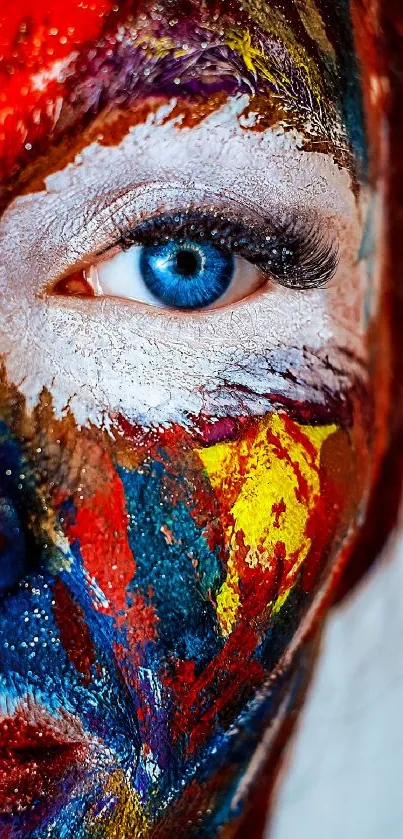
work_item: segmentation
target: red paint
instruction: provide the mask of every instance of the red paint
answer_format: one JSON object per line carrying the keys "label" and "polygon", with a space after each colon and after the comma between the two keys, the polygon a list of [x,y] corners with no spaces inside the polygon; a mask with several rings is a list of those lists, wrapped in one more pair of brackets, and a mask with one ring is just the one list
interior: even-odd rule
{"label": "red paint", "polygon": [[91,665],[95,663],[95,652],[85,620],[84,613],[60,578],[55,581],[53,592],[54,605],[53,610],[56,622],[58,626],[61,642],[72,663],[79,672],[89,677]]}
{"label": "red paint", "polygon": [[[53,129],[63,100],[66,94],[66,85],[60,81],[60,68],[55,73],[55,62],[74,60],[74,53],[88,41],[96,39],[100,35],[104,17],[111,8],[111,0],[91,0],[89,4],[74,0],[40,0],[29,4],[24,0],[16,0],[0,13],[0,179],[8,177],[18,169],[19,161],[28,161],[30,150],[24,149],[27,142],[33,145]],[[52,75],[44,76],[44,83],[39,83],[38,76],[46,73]]]}
{"label": "red paint", "polygon": [[0,813],[14,815],[20,810],[27,809],[33,800],[48,801],[49,797],[57,795],[60,791],[58,784],[67,771],[82,761],[87,747],[81,742],[70,741],[54,730],[51,720],[40,710],[35,715],[35,723],[28,722],[25,714],[21,711],[11,718],[3,719],[0,723]]}
{"label": "red paint", "polygon": [[280,528],[280,516],[287,511],[286,505],[283,498],[277,503],[273,503],[271,511],[274,517],[273,527]]}
{"label": "red paint", "polygon": [[[337,526],[345,519],[344,513],[349,499],[348,491],[345,487],[344,497],[331,479],[326,473],[322,466],[320,472],[320,492],[316,499],[315,506],[308,520],[305,533],[307,538],[311,540],[311,546],[302,568],[302,584],[304,591],[308,594],[312,592],[318,583],[319,572],[326,566],[331,547],[334,552],[334,537]],[[344,521],[341,537],[345,538],[345,530],[348,525],[348,521]]]}
{"label": "red paint", "polygon": [[253,660],[252,656],[259,639],[253,627],[242,622],[234,630],[220,653],[211,661],[197,678],[194,669],[194,662],[184,661],[176,661],[174,665],[174,677],[166,674],[163,681],[171,688],[173,709],[172,722],[172,732],[174,739],[190,733],[189,750],[193,752],[206,742],[216,723],[216,717],[225,713],[233,700],[238,702],[240,693],[245,689],[245,674],[244,663],[248,661],[247,678],[247,691],[252,691],[254,686],[261,684],[265,672],[258,661]]}
{"label": "red paint", "polygon": [[106,478],[101,486],[94,489],[93,493],[83,498],[77,494],[74,499],[76,507],[75,521],[69,526],[68,535],[71,542],[78,541],[85,568],[90,578],[95,580],[108,602],[108,606],[98,605],[98,609],[114,616],[127,610],[127,588],[134,574],[135,568],[134,558],[129,545],[127,530],[129,521],[126,510],[124,493],[122,483],[106,453],[100,452],[100,467]]}
{"label": "red paint", "polygon": [[128,590],[135,573],[135,560],[129,544],[128,533],[129,521],[122,482],[106,452],[99,452],[99,463],[104,477],[102,485],[83,497],[76,494],[74,498],[76,509],[75,520],[67,525],[67,532],[71,542],[78,541],[83,563],[90,580],[94,580],[108,603],[99,602],[94,592],[94,602],[97,609],[113,618],[117,630],[126,630],[114,646],[116,656],[130,683],[135,681],[134,668],[141,663],[141,645],[156,638],[157,618],[154,606],[147,603],[143,595]]}

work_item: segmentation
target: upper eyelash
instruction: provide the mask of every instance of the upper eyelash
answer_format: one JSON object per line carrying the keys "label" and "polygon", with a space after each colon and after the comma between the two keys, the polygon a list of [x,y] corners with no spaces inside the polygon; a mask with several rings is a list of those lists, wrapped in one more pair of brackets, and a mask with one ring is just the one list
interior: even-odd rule
{"label": "upper eyelash", "polygon": [[172,238],[191,238],[201,241],[210,241],[220,249],[243,257],[282,285],[296,289],[311,289],[323,286],[333,277],[337,269],[339,258],[338,243],[328,239],[318,224],[309,223],[305,220],[289,220],[281,228],[268,221],[247,222],[218,213],[185,210],[151,216],[132,229],[119,232],[120,239],[119,243],[124,249],[136,245],[154,245]]}

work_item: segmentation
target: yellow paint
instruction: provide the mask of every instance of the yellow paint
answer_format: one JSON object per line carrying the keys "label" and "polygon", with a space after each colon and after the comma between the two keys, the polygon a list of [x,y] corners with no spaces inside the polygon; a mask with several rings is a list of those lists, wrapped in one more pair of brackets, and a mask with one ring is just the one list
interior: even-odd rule
{"label": "yellow paint", "polygon": [[[301,71],[305,77],[311,92],[317,101],[321,102],[324,97],[323,81],[319,70],[314,60],[300,42],[292,26],[280,9],[273,4],[268,5],[267,0],[241,0],[241,4],[253,21],[257,23],[261,30],[275,40],[281,40],[288,51],[294,63]],[[273,67],[273,73],[277,76],[282,69],[274,55],[266,58],[266,64],[271,63]]]}
{"label": "yellow paint", "polygon": [[[338,118],[336,109],[326,92],[323,74],[314,58],[304,46],[282,11],[265,0],[241,0],[241,5],[251,18],[252,25],[240,27],[235,23],[223,29],[222,42],[227,45],[242,58],[249,72],[266,79],[273,87],[273,92],[267,90],[266,94],[282,113],[281,122],[286,125],[294,124],[309,134],[325,138],[330,125],[338,126]],[[296,10],[309,36],[314,39],[323,55],[325,64],[335,69],[336,58],[334,49],[327,36],[326,30],[314,0],[294,0]],[[192,46],[179,46],[174,34],[158,38],[152,33],[136,34],[136,44],[144,49],[150,61],[171,57],[177,59],[192,55]],[[252,36],[255,23],[271,41],[283,43],[307,90],[313,106],[307,120],[305,111],[297,100],[292,78],[283,61],[268,44],[265,49],[262,38]],[[217,23],[205,23],[205,28],[213,31],[216,39],[217,33]],[[180,78],[180,66],[177,72]]]}
{"label": "yellow paint", "polygon": [[151,835],[151,824],[145,814],[138,795],[126,780],[122,771],[118,770],[109,778],[104,790],[104,797],[117,798],[112,814],[105,817],[104,813],[94,816],[90,815],[88,826],[90,834],[96,839],[136,839],[148,839]]}
{"label": "yellow paint", "polygon": [[175,49],[175,44],[172,38],[168,36],[158,38],[148,34],[147,36],[139,37],[137,35],[136,43],[144,48],[148,55],[152,58],[156,58],[161,59],[173,53]]}
{"label": "yellow paint", "polygon": [[[226,532],[229,551],[226,579],[217,595],[217,612],[224,635],[228,635],[235,626],[240,606],[239,583],[239,548],[237,540],[241,534],[246,550],[245,563],[251,568],[270,570],[278,543],[284,544],[286,560],[292,563],[286,575],[290,583],[271,607],[277,612],[291,592],[296,572],[308,554],[312,542],[306,535],[306,526],[320,492],[319,466],[321,447],[324,441],[338,429],[335,425],[316,427],[294,425],[314,447],[314,456],[308,451],[309,447],[303,441],[296,441],[287,429],[284,417],[274,414],[262,420],[256,436],[251,440],[233,441],[202,449],[198,453],[211,484],[221,502],[221,506],[229,521]],[[308,504],[298,493],[297,469],[309,487]],[[273,507],[284,504],[287,509],[276,517]],[[280,457],[276,441],[287,451],[287,458]],[[275,442],[268,439],[268,431],[276,437]],[[226,508],[226,499],[230,496],[233,502]]]}
{"label": "yellow paint", "polygon": [[271,82],[274,86],[287,88],[288,84],[287,76],[282,73],[281,69],[277,65],[275,73],[270,71],[270,63],[264,51],[259,47],[253,47],[250,32],[245,29],[239,32],[232,30],[225,35],[226,44],[241,56],[245,64],[246,68],[256,76],[259,74]]}

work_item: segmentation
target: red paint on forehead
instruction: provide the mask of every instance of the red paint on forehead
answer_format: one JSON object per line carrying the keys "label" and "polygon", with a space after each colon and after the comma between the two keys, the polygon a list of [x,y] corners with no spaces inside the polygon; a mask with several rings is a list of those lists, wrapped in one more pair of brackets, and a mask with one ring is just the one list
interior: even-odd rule
{"label": "red paint on forehead", "polygon": [[34,4],[29,0],[15,0],[13,4],[4,3],[3,11],[0,10],[0,45],[3,57],[13,63],[25,54],[31,67],[37,59],[41,65],[46,58],[48,48],[54,49],[54,58],[67,54],[72,43],[78,43],[93,36],[99,28],[99,22],[105,13],[111,9],[112,4],[111,0],[91,0],[87,3],[76,0],[65,0],[64,4],[57,0],[37,0]]}
{"label": "red paint on forehead", "polygon": [[105,15],[112,11],[112,0],[91,0],[87,3],[79,0],[38,0],[34,3],[22,0],[9,4],[3,1],[0,11],[0,178],[9,177],[18,169],[18,162],[23,152],[27,153],[26,143],[32,144],[45,133],[51,132],[58,115],[65,91],[62,79],[63,64],[68,65],[70,57],[72,61],[80,48],[87,42],[93,41],[100,35]]}

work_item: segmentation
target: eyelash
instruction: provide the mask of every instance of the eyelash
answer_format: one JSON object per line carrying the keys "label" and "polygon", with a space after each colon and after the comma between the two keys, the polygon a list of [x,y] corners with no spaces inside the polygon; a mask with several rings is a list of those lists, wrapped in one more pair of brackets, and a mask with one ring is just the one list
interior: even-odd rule
{"label": "eyelash", "polygon": [[170,215],[166,214],[149,217],[133,229],[117,230],[118,246],[127,249],[134,245],[148,246],[162,243],[172,239],[193,239],[200,242],[208,242],[226,253],[230,252],[244,258],[281,285],[301,290],[321,287],[330,281],[337,269],[339,258],[337,244],[328,240],[317,225],[292,221],[284,224],[282,229],[274,229],[272,224],[246,223],[237,219],[230,219],[220,214],[182,211]]}

